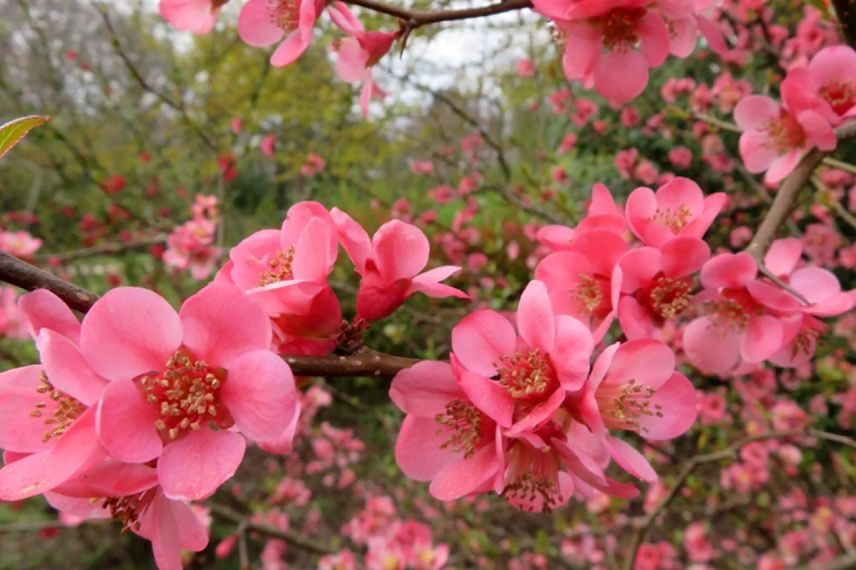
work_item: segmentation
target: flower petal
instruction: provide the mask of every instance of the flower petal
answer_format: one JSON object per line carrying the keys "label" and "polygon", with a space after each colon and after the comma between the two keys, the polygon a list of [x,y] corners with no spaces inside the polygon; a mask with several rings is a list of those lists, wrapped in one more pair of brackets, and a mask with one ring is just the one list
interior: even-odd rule
{"label": "flower petal", "polygon": [[491,377],[496,374],[495,364],[499,362],[502,356],[513,354],[516,349],[517,336],[511,323],[503,316],[493,310],[480,310],[466,316],[459,324],[452,329],[451,338],[452,349],[457,359],[468,369],[483,376]]}
{"label": "flower petal", "polygon": [[283,433],[291,423],[297,410],[297,396],[292,372],[283,359],[269,350],[256,350],[243,353],[230,362],[227,378],[220,390],[220,395],[238,429],[248,438],[256,441],[271,440]]}
{"label": "flower petal", "polygon": [[241,462],[246,448],[246,440],[236,432],[218,431],[205,427],[166,445],[158,461],[158,476],[165,495],[169,498],[188,501],[201,500],[213,494],[221,484],[233,476]]}
{"label": "flower petal", "polygon": [[100,442],[111,456],[121,461],[131,463],[145,463],[159,456],[163,448],[162,442],[155,426],[158,416],[157,407],[147,402],[138,388],[131,380],[118,380],[110,383],[102,393],[97,409],[97,421],[96,428]]}
{"label": "flower petal", "polygon": [[131,379],[148,372],[162,369],[169,358],[182,342],[182,329],[179,317],[167,301],[154,292],[145,289],[132,287],[121,287],[110,291],[98,300],[84,318],[81,330],[81,350],[92,368],[101,375],[111,380]]}

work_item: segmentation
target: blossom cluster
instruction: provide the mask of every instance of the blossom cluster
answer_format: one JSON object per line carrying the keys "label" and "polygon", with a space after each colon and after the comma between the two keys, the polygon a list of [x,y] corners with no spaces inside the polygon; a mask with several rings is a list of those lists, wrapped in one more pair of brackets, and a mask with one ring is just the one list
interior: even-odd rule
{"label": "blossom cluster", "polygon": [[[335,208],[331,213],[316,202],[301,202],[290,209],[281,230],[261,230],[231,249],[230,259],[212,283],[184,301],[178,314],[157,292],[131,287],[116,287],[97,301],[80,322],[55,294],[41,289],[19,298],[20,315],[40,354],[40,363],[0,373],[0,442],[6,464],[0,471],[0,499],[15,501],[41,494],[69,520],[111,516],[151,542],[160,568],[180,568],[180,549],[199,551],[207,544],[206,528],[186,503],[207,498],[236,473],[249,441],[272,453],[290,453],[298,420],[299,402],[292,373],[280,354],[327,354],[341,342],[341,309],[327,280],[341,242],[362,276],[354,329],[359,334],[361,324],[388,316],[415,291],[436,297],[467,295],[440,282],[459,268],[443,267],[420,273],[429,259],[428,241],[419,228],[396,220],[383,225],[372,239],[350,216]],[[216,218],[216,200],[199,196],[193,208],[196,223]]]}
{"label": "blossom cluster", "polygon": [[[782,366],[796,366],[813,356],[816,333],[823,325],[815,317],[843,314],[853,306],[853,293],[844,293],[832,272],[812,266],[799,267],[802,246],[794,239],[776,241],[765,259],[768,270],[791,287],[791,292],[757,277],[757,264],[747,253],[712,255],[702,238],[726,202],[724,193],[704,196],[698,185],[686,178],[675,178],[655,191],[644,187],[633,190],[622,210],[604,185],[596,185],[587,215],[576,227],[544,226],[537,236],[551,252],[539,262],[513,316],[482,309],[466,317],[453,329],[450,363],[426,361],[397,374],[389,394],[406,416],[396,446],[396,458],[404,473],[417,480],[431,481],[430,494],[443,501],[491,491],[504,495],[512,505],[525,510],[548,511],[568,501],[573,494],[590,499],[596,491],[619,497],[634,496],[636,488],[613,480],[604,472],[612,460],[633,476],[652,483],[657,474],[640,452],[615,433],[629,431],[649,440],[668,440],[685,432],[694,422],[697,408],[695,391],[686,377],[676,370],[676,347],[682,347],[682,356],[705,373],[735,373],[766,360]],[[603,343],[615,321],[626,341],[607,345],[594,359],[595,347]]]}
{"label": "blossom cluster", "polygon": [[205,196],[197,193],[194,203],[191,207],[192,219],[176,227],[167,238],[167,248],[163,254],[163,261],[167,266],[180,270],[189,270],[193,279],[200,280],[206,279],[210,275],[221,255],[221,249],[213,245],[215,234],[217,228],[219,216],[216,196]]}
{"label": "blossom cluster", "polygon": [[660,66],[670,54],[683,58],[689,55],[695,48],[699,31],[704,34],[711,48],[720,51],[725,49],[724,39],[712,20],[718,2],[711,0],[698,1],[666,0],[611,0],[592,2],[581,0],[534,0],[535,10],[549,18],[555,26],[557,40],[563,48],[562,66],[568,80],[579,80],[587,87],[593,87],[615,107],[640,96],[648,83],[649,69]]}
{"label": "blossom cluster", "polygon": [[743,132],[740,138],[740,154],[748,170],[754,173],[766,171],[765,182],[772,184],[778,183],[792,171],[808,151],[815,148],[825,151],[835,150],[837,143],[834,128],[856,118],[856,50],[844,44],[821,49],[807,65],[791,68],[780,87],[782,104],[765,95],[752,95],[742,98],[734,110],[735,120]]}

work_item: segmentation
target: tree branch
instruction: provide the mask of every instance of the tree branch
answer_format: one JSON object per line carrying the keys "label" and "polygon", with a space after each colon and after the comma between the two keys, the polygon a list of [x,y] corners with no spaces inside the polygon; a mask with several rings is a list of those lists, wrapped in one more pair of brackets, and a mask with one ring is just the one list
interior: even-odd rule
{"label": "tree branch", "polygon": [[460,9],[429,11],[412,10],[387,4],[376,0],[344,0],[346,3],[362,7],[372,11],[395,17],[403,20],[407,30],[412,30],[427,25],[445,21],[453,21],[485,17],[501,13],[520,10],[532,7],[532,2],[528,0],[505,0],[496,4],[485,6]]}
{"label": "tree branch", "polygon": [[164,243],[168,239],[166,235],[161,234],[156,236],[127,241],[128,242],[109,243],[73,250],[63,252],[42,254],[36,257],[36,261],[48,261],[53,260],[63,262],[100,255],[113,254],[129,250],[149,247],[153,245]]}
{"label": "tree branch", "polygon": [[832,0],[835,11],[840,24],[842,35],[850,46],[856,49],[856,0]]}
{"label": "tree branch", "polygon": [[[326,357],[284,356],[295,375],[302,376],[346,377],[368,376],[373,377],[391,377],[401,370],[415,365],[419,360],[377,352],[365,347],[350,355],[344,356],[331,355]],[[99,297],[88,291],[6,253],[0,251],[0,280],[27,290],[46,289],[54,293],[70,307],[83,313],[87,312]]]}
{"label": "tree branch", "polygon": [[[814,149],[805,155],[794,171],[784,180],[775,197],[771,207],[746,250],[750,254],[761,264],[765,253],[779,228],[788,218],[802,190],[807,184],[816,168],[823,160],[827,153]],[[856,136],[856,121],[852,121],[835,130],[838,141]]]}

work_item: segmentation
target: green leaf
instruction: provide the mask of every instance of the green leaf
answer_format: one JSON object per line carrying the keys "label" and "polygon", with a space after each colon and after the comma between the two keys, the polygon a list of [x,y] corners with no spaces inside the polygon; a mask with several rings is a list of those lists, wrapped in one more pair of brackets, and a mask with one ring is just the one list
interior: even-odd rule
{"label": "green leaf", "polygon": [[0,126],[0,159],[19,142],[23,139],[30,130],[35,127],[43,124],[48,121],[51,117],[34,115],[18,118]]}

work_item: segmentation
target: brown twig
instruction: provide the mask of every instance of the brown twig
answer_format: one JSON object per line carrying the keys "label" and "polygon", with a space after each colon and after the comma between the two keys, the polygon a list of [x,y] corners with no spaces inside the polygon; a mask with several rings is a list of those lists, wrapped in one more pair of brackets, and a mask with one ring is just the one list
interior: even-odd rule
{"label": "brown twig", "polygon": [[48,253],[42,254],[36,257],[36,261],[49,261],[53,260],[63,262],[100,255],[105,255],[118,253],[124,251],[147,247],[166,242],[167,235],[159,235],[125,242],[110,243],[57,253]]}
{"label": "brown twig", "polygon": [[[401,370],[413,366],[418,360],[386,354],[364,348],[348,356],[339,356],[333,355],[324,357],[292,356],[285,357],[295,375],[304,376],[349,377],[363,376],[376,377],[391,377]],[[27,290],[44,289],[52,291],[71,308],[84,313],[88,311],[98,298],[95,294],[10,255],[0,251],[0,280]]]}
{"label": "brown twig", "polygon": [[41,288],[51,290],[71,308],[81,312],[86,312],[97,299],[97,295],[64,280],[48,272],[31,265],[5,252],[0,252],[0,280],[30,291]]}
{"label": "brown twig", "polygon": [[842,35],[852,48],[856,49],[856,0],[831,0],[835,9],[836,15],[840,23]]}
{"label": "brown twig", "polygon": [[213,503],[207,505],[212,514],[216,517],[236,524],[245,531],[253,531],[267,536],[284,540],[291,544],[319,554],[332,554],[336,552],[332,547],[302,536],[290,531],[285,531],[263,524],[253,522],[240,513],[224,505]]}
{"label": "brown twig", "polygon": [[532,7],[532,2],[528,0],[507,0],[494,4],[486,6],[461,9],[428,11],[413,10],[388,4],[375,0],[345,0],[346,3],[362,7],[372,11],[395,17],[404,21],[405,32],[427,25],[447,21],[454,21],[486,17],[502,13],[520,10]]}
{"label": "brown twig", "polygon": [[[771,207],[746,250],[751,255],[761,264],[765,253],[779,228],[789,216],[802,190],[810,179],[816,167],[821,163],[826,153],[819,150],[814,149],[805,155],[794,171],[785,179],[775,197]],[[856,136],[856,121],[852,121],[836,129],[836,137],[841,140]]]}

